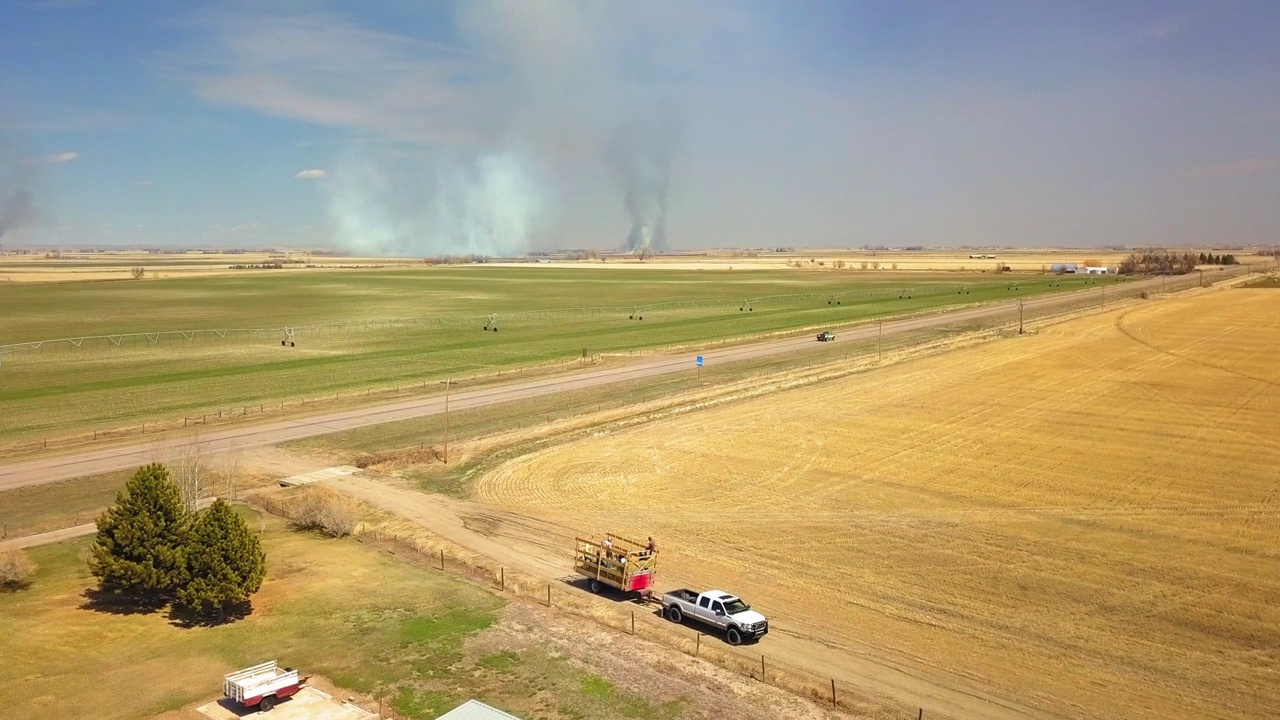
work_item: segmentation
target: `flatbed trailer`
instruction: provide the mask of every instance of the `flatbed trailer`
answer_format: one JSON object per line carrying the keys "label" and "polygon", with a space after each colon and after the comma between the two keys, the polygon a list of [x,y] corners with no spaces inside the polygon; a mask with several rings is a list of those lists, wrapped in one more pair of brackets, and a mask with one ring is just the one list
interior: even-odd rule
{"label": "flatbed trailer", "polygon": [[256,707],[263,712],[271,710],[280,700],[291,696],[299,691],[308,678],[300,678],[297,670],[292,668],[282,668],[273,660],[228,674],[224,678],[224,696],[247,708]]}
{"label": "flatbed trailer", "polygon": [[606,534],[603,539],[576,537],[575,571],[587,578],[589,589],[594,593],[600,593],[605,586],[627,593],[635,593],[644,598],[651,595],[656,572],[657,550],[650,550],[648,544],[612,534]]}

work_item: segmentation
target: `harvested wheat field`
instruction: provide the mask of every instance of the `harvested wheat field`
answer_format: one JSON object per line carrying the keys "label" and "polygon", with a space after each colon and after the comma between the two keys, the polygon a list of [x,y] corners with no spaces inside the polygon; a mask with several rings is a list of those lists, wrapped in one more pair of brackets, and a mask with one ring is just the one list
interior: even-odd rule
{"label": "harvested wheat field", "polygon": [[482,499],[574,527],[658,535],[665,549],[663,587],[685,582],[737,591],[774,618],[776,628],[954,678],[990,694],[1066,717],[1277,717],[1280,706],[1280,291],[1231,289],[1143,304],[1046,328],[1041,331],[816,386],[679,416],[541,451],[506,464],[478,482]]}

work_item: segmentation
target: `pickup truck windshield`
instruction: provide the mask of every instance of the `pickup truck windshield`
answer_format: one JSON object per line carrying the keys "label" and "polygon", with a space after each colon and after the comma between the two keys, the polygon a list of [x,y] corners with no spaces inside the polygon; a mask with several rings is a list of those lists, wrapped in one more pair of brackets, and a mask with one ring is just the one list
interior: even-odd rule
{"label": "pickup truck windshield", "polygon": [[724,603],[726,613],[729,615],[733,615],[750,610],[749,605],[740,599],[734,599]]}

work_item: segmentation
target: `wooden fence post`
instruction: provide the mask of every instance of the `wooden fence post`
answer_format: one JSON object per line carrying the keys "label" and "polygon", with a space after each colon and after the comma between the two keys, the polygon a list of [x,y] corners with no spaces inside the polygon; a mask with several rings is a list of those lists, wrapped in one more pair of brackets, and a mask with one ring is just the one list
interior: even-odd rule
{"label": "wooden fence post", "polygon": [[696,633],[695,657],[698,657],[700,653],[700,643],[701,633]]}
{"label": "wooden fence post", "polygon": [[445,568],[445,559],[444,550],[442,547],[440,550],[440,569],[443,571]]}
{"label": "wooden fence post", "polygon": [[551,606],[551,584],[549,583],[547,587],[547,607],[550,608]]}
{"label": "wooden fence post", "polygon": [[500,589],[505,592],[505,566],[500,566]]}
{"label": "wooden fence post", "polygon": [[922,720],[923,716],[923,709],[919,708],[918,716],[918,720]]}
{"label": "wooden fence post", "polygon": [[833,677],[831,680],[831,693],[832,701],[833,705],[838,705],[836,691],[836,685]]}
{"label": "wooden fence post", "polygon": [[635,612],[633,609],[631,612],[631,633],[634,637],[635,633]]}
{"label": "wooden fence post", "polygon": [[762,674],[761,677],[761,681],[764,682],[765,680],[765,657],[762,653],[761,660],[761,670]]}

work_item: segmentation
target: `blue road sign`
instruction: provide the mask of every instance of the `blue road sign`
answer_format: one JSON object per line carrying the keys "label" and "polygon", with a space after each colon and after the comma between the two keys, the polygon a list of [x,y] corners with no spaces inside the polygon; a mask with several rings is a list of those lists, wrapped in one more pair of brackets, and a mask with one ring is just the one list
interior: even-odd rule
{"label": "blue road sign", "polygon": [[703,365],[703,357],[701,356],[697,356],[696,361],[698,367],[702,367]]}

